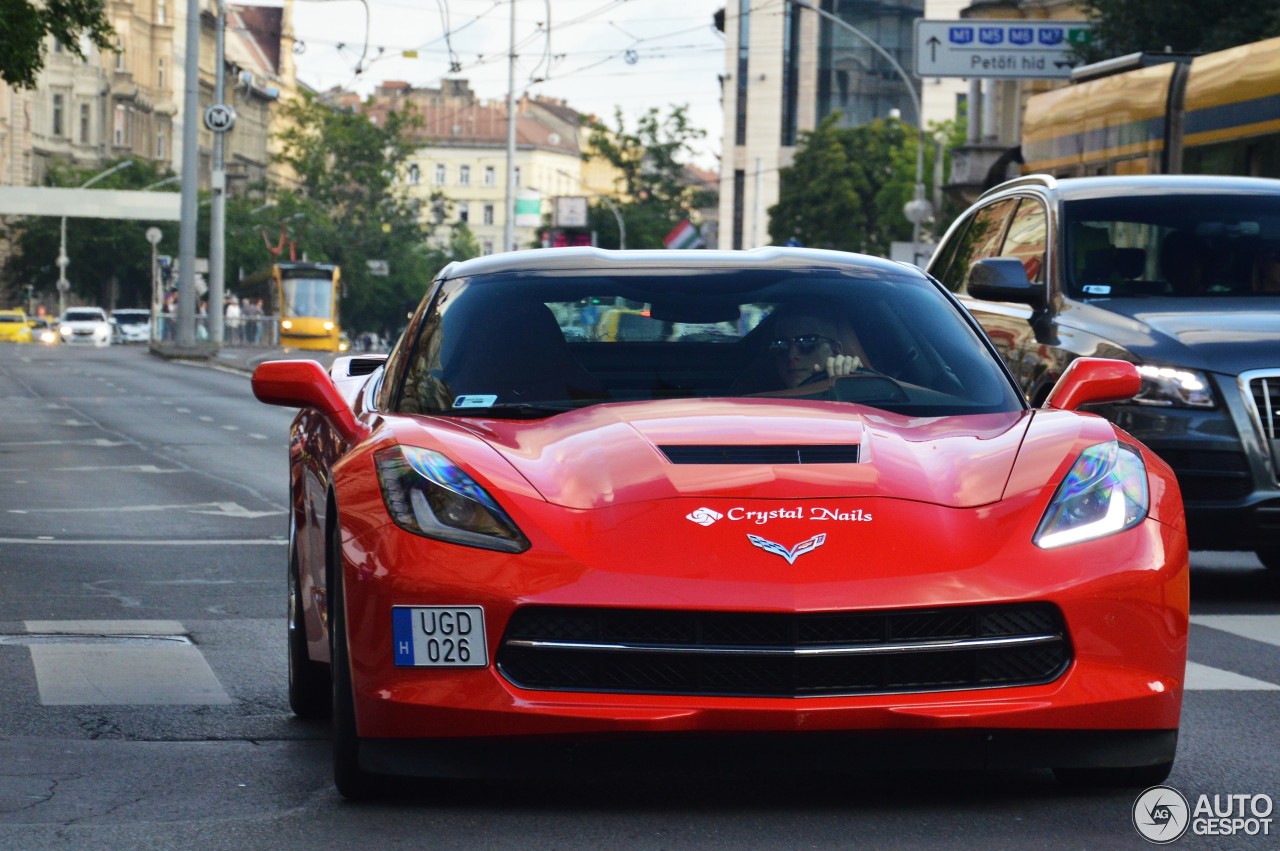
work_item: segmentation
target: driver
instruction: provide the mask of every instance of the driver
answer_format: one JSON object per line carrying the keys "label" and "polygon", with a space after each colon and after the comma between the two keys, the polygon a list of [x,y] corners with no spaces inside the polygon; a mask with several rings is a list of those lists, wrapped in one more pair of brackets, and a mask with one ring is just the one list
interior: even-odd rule
{"label": "driver", "polygon": [[804,313],[776,314],[772,326],[773,335],[768,344],[768,348],[774,359],[778,374],[784,388],[793,388],[816,381],[853,374],[862,364],[858,355],[844,355],[835,323],[818,316]]}

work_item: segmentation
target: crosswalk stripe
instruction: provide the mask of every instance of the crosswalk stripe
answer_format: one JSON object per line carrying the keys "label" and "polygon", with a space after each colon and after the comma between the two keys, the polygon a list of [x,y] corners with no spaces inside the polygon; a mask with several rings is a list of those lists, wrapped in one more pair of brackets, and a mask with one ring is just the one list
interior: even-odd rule
{"label": "crosswalk stripe", "polygon": [[1194,662],[1188,660],[1184,685],[1185,690],[1273,691],[1280,691],[1280,685],[1275,684]]}
{"label": "crosswalk stripe", "polygon": [[[49,705],[224,705],[232,702],[199,649],[186,640],[183,625],[176,621],[27,621],[26,626],[41,704]],[[182,637],[182,643],[165,640]]]}
{"label": "crosswalk stripe", "polygon": [[1280,646],[1280,615],[1194,615],[1189,619],[1194,624],[1208,627],[1260,642]]}

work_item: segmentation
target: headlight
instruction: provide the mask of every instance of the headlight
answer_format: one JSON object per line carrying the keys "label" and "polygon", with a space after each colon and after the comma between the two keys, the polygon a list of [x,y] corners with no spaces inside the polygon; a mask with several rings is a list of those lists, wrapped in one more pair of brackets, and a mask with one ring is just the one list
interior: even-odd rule
{"label": "headlight", "polygon": [[290,330],[293,326],[293,321],[286,319],[281,321],[281,325],[284,330]]}
{"label": "headlight", "polygon": [[59,333],[64,337],[70,337],[73,332],[71,327],[67,326],[60,326]]}
{"label": "headlight", "polygon": [[1170,407],[1197,407],[1210,408],[1214,406],[1213,394],[1206,376],[1200,371],[1146,364],[1136,367],[1142,379],[1141,389],[1133,401],[1139,404]]}
{"label": "headlight", "polygon": [[375,452],[375,464],[386,508],[396,524],[407,531],[427,537],[469,546],[515,553],[529,549],[529,542],[495,500],[472,478],[441,453],[416,447],[394,446]]}
{"label": "headlight", "polygon": [[1113,441],[1089,447],[1079,457],[1056,492],[1044,514],[1033,540],[1040,548],[1049,549],[1094,539],[1132,528],[1147,516],[1149,505],[1146,470],[1140,455],[1136,450]]}

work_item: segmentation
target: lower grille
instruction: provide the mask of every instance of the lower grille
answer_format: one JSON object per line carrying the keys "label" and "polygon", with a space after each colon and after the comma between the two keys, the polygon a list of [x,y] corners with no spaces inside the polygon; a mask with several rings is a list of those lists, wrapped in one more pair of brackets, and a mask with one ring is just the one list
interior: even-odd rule
{"label": "lower grille", "polygon": [[1017,686],[1049,682],[1061,675],[1071,660],[1071,650],[1060,612],[1049,603],[880,612],[782,614],[667,611],[530,606],[515,611],[497,652],[498,671],[515,686],[531,689],[627,693],[795,697],[914,692]]}

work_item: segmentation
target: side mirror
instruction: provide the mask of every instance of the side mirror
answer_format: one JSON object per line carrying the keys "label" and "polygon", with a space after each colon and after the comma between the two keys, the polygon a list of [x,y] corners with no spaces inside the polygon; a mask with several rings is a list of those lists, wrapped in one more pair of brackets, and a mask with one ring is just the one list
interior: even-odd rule
{"label": "side mirror", "polygon": [[345,441],[353,443],[368,437],[369,429],[355,418],[353,411],[322,366],[313,360],[279,360],[264,362],[256,368],[252,378],[252,387],[255,397],[263,403],[288,407],[313,408],[329,418]]}
{"label": "side mirror", "polygon": [[1085,404],[1120,401],[1132,398],[1138,393],[1141,385],[1141,378],[1135,365],[1126,361],[1100,358],[1081,357],[1072,361],[1055,385],[1044,403],[1044,407],[1065,410],[1075,410]]}
{"label": "side mirror", "polygon": [[1020,260],[1010,257],[988,257],[975,262],[970,269],[967,287],[968,294],[982,300],[1025,303],[1038,310],[1046,306],[1045,285],[1029,281],[1025,268]]}

